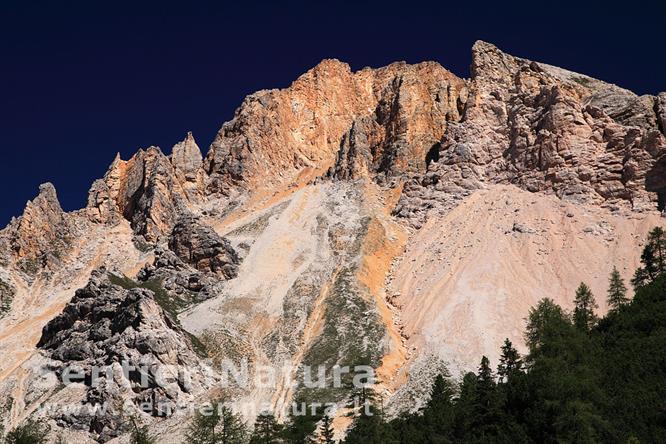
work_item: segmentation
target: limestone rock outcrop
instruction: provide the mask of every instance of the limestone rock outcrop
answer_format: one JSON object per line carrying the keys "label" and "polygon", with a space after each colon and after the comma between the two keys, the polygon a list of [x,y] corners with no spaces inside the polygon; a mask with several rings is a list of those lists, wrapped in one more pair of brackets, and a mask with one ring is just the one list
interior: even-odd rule
{"label": "limestone rock outcrop", "polygon": [[[61,313],[44,327],[38,346],[64,370],[65,366],[76,366],[86,387],[85,398],[80,401],[82,405],[106,405],[112,411],[114,402],[130,400],[140,410],[153,416],[170,416],[176,409],[178,401],[200,392],[206,385],[206,376],[198,370],[202,358],[195,350],[194,343],[173,317],[158,304],[153,291],[140,287],[132,288],[126,278],[116,278],[118,283],[113,284],[105,268],[94,271],[87,286],[79,290]],[[86,413],[82,408],[79,413],[63,414],[57,421],[64,426],[91,432],[104,441],[123,432],[124,420],[113,414]]]}
{"label": "limestone rock outcrop", "polygon": [[203,169],[201,153],[192,136],[190,132],[185,139],[174,146],[172,157],[166,157],[159,148],[153,147],[140,151],[127,161],[123,161],[118,155],[103,179],[97,180],[93,185],[89,193],[87,210],[90,220],[101,223],[116,223],[122,217],[128,220],[136,234],[144,236],[147,240],[153,242],[170,232],[179,216],[188,213],[188,205],[201,199],[206,179]]}
{"label": "limestone rock outcrop", "polygon": [[175,305],[185,307],[209,298],[215,295],[214,289],[219,282],[219,276],[213,273],[207,273],[199,271],[186,263],[170,250],[158,246],[154,251],[155,258],[154,262],[143,267],[136,277],[142,282],[160,282],[173,300]]}
{"label": "limestone rock outcrop", "polygon": [[334,164],[343,136],[354,126],[358,134],[369,120],[377,122],[377,128],[370,137],[373,144],[369,146],[372,170],[386,172],[419,171],[425,169],[425,154],[442,137],[448,121],[457,119],[459,109],[464,101],[465,89],[463,81],[437,64],[430,62],[413,65],[397,63],[375,70],[369,68],[353,73],[348,65],[336,60],[325,60],[302,76],[287,89],[263,91],[250,95],[236,112],[234,119],[223,126],[212,145],[205,161],[207,173],[211,175],[211,190],[223,192],[229,185],[241,183],[270,183],[293,178],[296,172],[306,167],[324,170]]}
{"label": "limestone rock outcrop", "polygon": [[27,203],[23,215],[12,221],[2,234],[8,238],[8,240],[13,258],[21,264],[21,268],[32,274],[44,266],[58,263],[60,258],[68,252],[75,233],[75,229],[70,221],[70,217],[62,209],[58,200],[55,188],[51,183],[40,184],[38,197]]}
{"label": "limestone rock outcrop", "polygon": [[440,144],[438,165],[432,165],[427,173],[414,176],[396,212],[401,215],[412,215],[449,199],[446,193],[456,189],[461,192],[480,187],[485,183],[511,183],[533,192],[542,191],[555,194],[563,199],[600,204],[607,202],[624,205],[639,211],[657,207],[658,193],[663,193],[663,183],[647,178],[666,153],[666,142],[659,122],[661,97],[639,96],[615,86],[555,67],[511,56],[484,42],[477,42],[474,47],[468,99],[460,122],[451,124]]}
{"label": "limestone rock outcrop", "polygon": [[225,279],[236,277],[240,260],[238,255],[229,242],[215,233],[213,229],[198,222],[194,217],[183,217],[176,224],[170,236],[168,244],[170,249],[183,261],[191,265],[196,269],[203,272],[211,272],[219,275]]}
{"label": "limestone rock outcrop", "polygon": [[196,143],[191,132],[188,132],[186,138],[182,141],[173,146],[171,157],[171,162],[174,168],[176,178],[183,188],[189,201],[194,201],[200,200],[205,188],[206,176],[202,166],[203,160],[200,148]]}

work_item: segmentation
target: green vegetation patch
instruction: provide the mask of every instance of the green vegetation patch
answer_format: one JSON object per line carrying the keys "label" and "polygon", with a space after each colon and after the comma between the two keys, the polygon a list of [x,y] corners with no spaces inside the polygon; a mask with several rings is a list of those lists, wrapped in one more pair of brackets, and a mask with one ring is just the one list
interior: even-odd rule
{"label": "green vegetation patch", "polygon": [[10,310],[15,294],[15,289],[8,283],[0,279],[0,319]]}
{"label": "green vegetation patch", "polygon": [[203,357],[208,357],[208,349],[196,336],[183,329],[178,318],[178,313],[188,306],[188,305],[178,298],[172,297],[163,287],[161,280],[157,279],[152,279],[145,282],[137,282],[125,276],[119,276],[109,272],[109,279],[112,284],[117,285],[128,290],[135,288],[142,288],[147,289],[153,292],[155,301],[166,312],[169,317],[189,338],[195,352]]}
{"label": "green vegetation patch", "polygon": [[327,370],[327,379],[326,388],[303,388],[297,393],[301,398],[309,402],[336,402],[344,400],[350,394],[352,387],[353,372],[342,376],[342,387],[333,387],[332,372],[333,365],[349,366],[352,371],[355,366],[368,365],[376,368],[380,363],[383,354],[382,341],[385,334],[385,329],[372,303],[364,298],[356,283],[356,275],[354,267],[345,267],[337,275],[327,302],[323,331],[308,351],[303,361],[304,365],[310,366],[315,379],[318,365],[323,365]]}

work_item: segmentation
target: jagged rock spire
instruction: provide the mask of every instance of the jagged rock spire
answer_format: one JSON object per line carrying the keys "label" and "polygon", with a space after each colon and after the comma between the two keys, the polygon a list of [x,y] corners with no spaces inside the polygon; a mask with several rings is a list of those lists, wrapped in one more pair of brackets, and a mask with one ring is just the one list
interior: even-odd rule
{"label": "jagged rock spire", "polygon": [[23,215],[12,222],[9,227],[11,234],[11,246],[15,258],[23,264],[28,271],[36,272],[38,268],[49,263],[54,262],[68,250],[73,234],[73,230],[65,213],[62,209],[54,186],[50,182],[40,185],[38,195],[32,200],[27,203]]}

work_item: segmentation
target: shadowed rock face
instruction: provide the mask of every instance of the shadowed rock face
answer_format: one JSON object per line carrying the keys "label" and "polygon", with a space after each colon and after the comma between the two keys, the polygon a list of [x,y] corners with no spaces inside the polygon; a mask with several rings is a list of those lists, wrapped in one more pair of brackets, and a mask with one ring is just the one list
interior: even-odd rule
{"label": "shadowed rock face", "polygon": [[91,188],[88,201],[87,212],[92,221],[101,223],[116,224],[122,217],[129,221],[135,233],[145,237],[148,241],[155,242],[162,236],[169,233],[180,215],[187,214],[190,203],[200,201],[203,196],[205,174],[203,170],[201,153],[192,136],[189,132],[186,139],[174,146],[172,157],[166,157],[159,148],[151,147],[145,150],[141,150],[128,161],[123,161],[117,156],[104,178],[96,181]]}
{"label": "shadowed rock face", "polygon": [[[131,281],[119,279],[124,285],[112,284],[105,269],[94,271],[87,286],[79,290],[61,313],[45,326],[37,346],[46,352],[49,357],[58,362],[55,366],[74,365],[83,370],[85,377],[86,393],[80,405],[99,405],[130,400],[138,406],[144,401],[151,401],[152,410],[146,413],[156,416],[168,416],[174,411],[178,401],[200,391],[205,379],[196,366],[202,358],[195,353],[190,339],[177,323],[156,301],[154,292],[144,288],[129,288]],[[124,419],[114,414],[87,414],[82,412],[63,415],[58,419],[71,428],[94,432],[102,442],[123,432]],[[92,377],[95,366],[103,374],[108,368],[112,373],[111,378],[105,378],[93,383]]]}
{"label": "shadowed rock face", "polygon": [[169,239],[169,248],[183,261],[191,265],[196,269],[203,272],[211,272],[217,274],[225,279],[236,277],[240,260],[236,252],[227,240],[221,237],[211,228],[201,224],[195,219],[190,217],[180,219],[174,228]]}

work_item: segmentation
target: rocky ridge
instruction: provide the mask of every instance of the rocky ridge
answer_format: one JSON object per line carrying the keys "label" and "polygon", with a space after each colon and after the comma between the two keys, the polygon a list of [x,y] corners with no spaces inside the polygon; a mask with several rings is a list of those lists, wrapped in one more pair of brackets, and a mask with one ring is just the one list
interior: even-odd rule
{"label": "rocky ridge", "polygon": [[[196,394],[201,393],[213,383],[212,375],[202,370],[200,352],[196,352],[197,343],[179,326],[176,318],[161,307],[155,298],[161,290],[144,288],[128,279],[111,275],[103,268],[93,272],[89,284],[77,292],[61,313],[45,326],[37,346],[52,360],[48,365],[62,375],[65,368],[76,368],[80,376],[77,380],[85,385],[85,395],[75,405],[81,408],[74,414],[64,413],[56,416],[56,422],[61,426],[94,433],[100,440],[105,441],[126,431],[128,411],[116,411],[115,404],[121,405],[129,402],[135,413],[159,417],[171,416]],[[100,414],[93,407],[107,405],[111,411]]]}
{"label": "rocky ridge", "polygon": [[[249,357],[254,362],[277,366],[285,362],[339,364],[361,359],[372,362],[383,380],[379,389],[395,413],[428,392],[410,382],[410,374],[433,375],[444,362],[454,369],[466,369],[481,354],[492,356],[505,336],[515,338],[532,299],[520,282],[565,303],[571,290],[563,283],[541,289],[535,275],[551,281],[591,279],[594,292],[603,291],[606,264],[579,261],[588,256],[622,258],[624,275],[636,265],[637,255],[627,250],[658,218],[666,203],[666,93],[645,97],[586,76],[505,54],[489,43],[477,42],[472,49],[471,78],[462,80],[433,61],[412,65],[401,63],[355,72],[338,60],[325,60],[284,89],[261,91],[247,97],[231,121],[224,124],[204,157],[190,133],[166,155],[157,147],[142,149],[126,161],[116,157],[104,177],[92,184],[86,209],[65,214],[50,183],[0,235],[0,302],[13,301],[0,321],[0,345],[9,358],[0,365],[0,393],[13,399],[7,426],[35,414],[38,402],[59,400],[76,406],[105,400],[126,401],[135,406],[149,397],[173,406],[210,394],[211,375],[195,371],[192,389],[181,381],[179,370],[201,362],[192,333],[209,345],[210,359]],[[174,366],[172,385],[137,388],[136,381],[117,375],[99,390],[85,385],[56,393],[45,388],[35,369],[75,363],[89,370],[93,364],[117,364],[121,360]],[[49,416],[58,430],[72,426],[83,432],[74,439],[106,441],[124,433],[121,418],[112,416]],[[239,401],[264,402],[279,411],[297,394],[308,394],[283,384],[271,391],[253,387],[231,392]],[[180,442],[184,420],[152,410],[140,416],[164,442]],[[501,257],[490,253],[501,250],[520,265],[506,271]],[[344,392],[324,395],[344,404]],[[511,288],[496,276],[513,275]],[[85,287],[72,297],[72,284]],[[101,266],[117,274],[116,283]]]}

